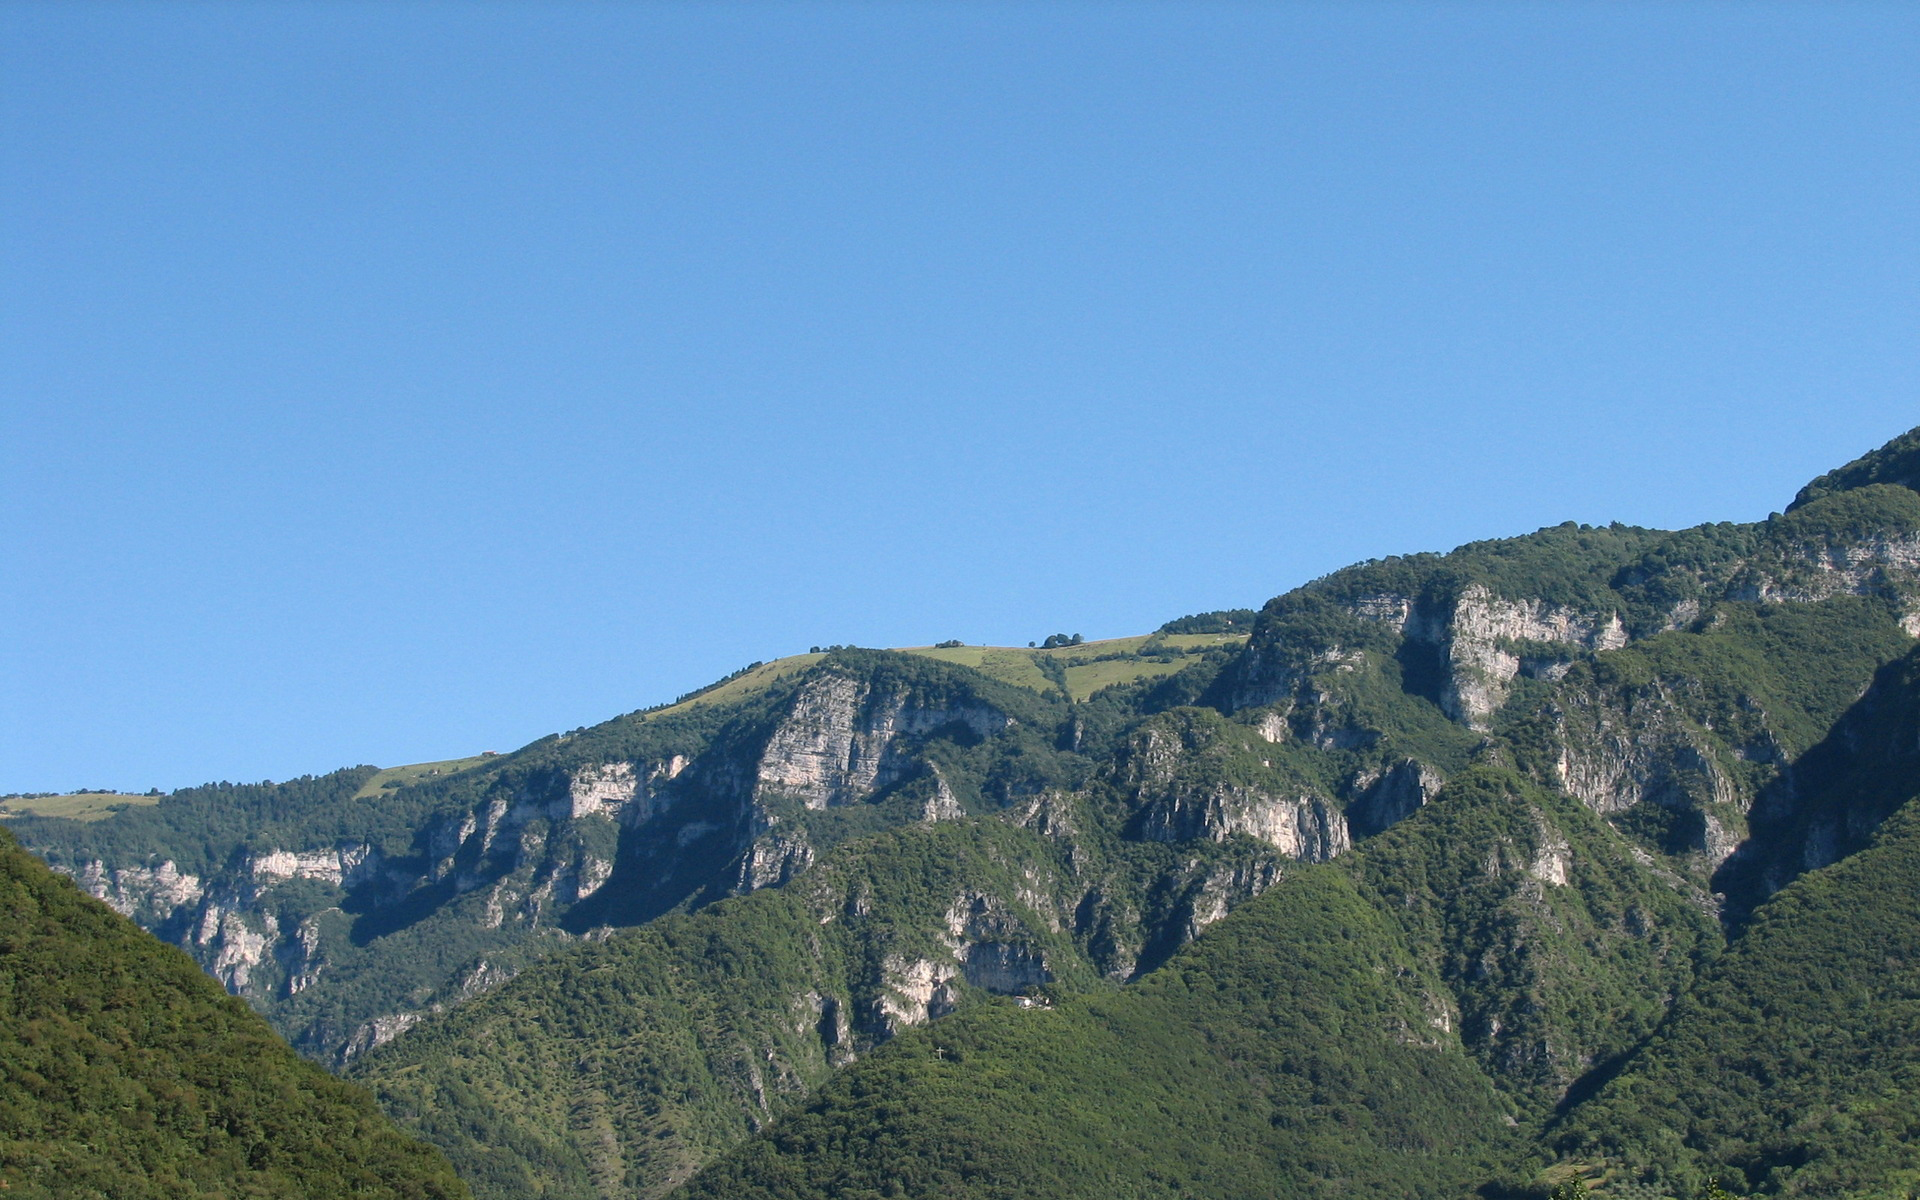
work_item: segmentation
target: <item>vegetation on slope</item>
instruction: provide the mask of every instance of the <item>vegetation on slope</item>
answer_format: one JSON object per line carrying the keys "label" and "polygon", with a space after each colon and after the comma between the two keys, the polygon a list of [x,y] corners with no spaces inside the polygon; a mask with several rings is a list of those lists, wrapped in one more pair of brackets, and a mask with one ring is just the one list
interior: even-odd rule
{"label": "vegetation on slope", "polygon": [[1762,907],[1728,952],[1705,972],[1657,1034],[1591,1101],[1574,1109],[1552,1136],[1552,1146],[1574,1158],[1612,1160],[1669,1189],[1692,1188],[1710,1174],[1722,1176],[1732,1189],[1785,1197],[1907,1197],[1920,1188],[1920,890],[1920,812],[1910,806],[1886,824],[1873,847],[1830,867],[1803,876]]}
{"label": "vegetation on slope", "polygon": [[678,1195],[797,1200],[857,1196],[1081,1197],[1460,1196],[1497,1175],[1521,1132],[1546,1117],[1579,1076],[1633,1048],[1719,942],[1712,917],[1626,853],[1618,835],[1587,811],[1501,770],[1478,769],[1450,785],[1442,798],[1337,865],[1289,867],[1281,881],[1135,985],[1117,993],[1065,996],[1053,1008],[1023,1009],[1002,1003],[967,1010],[891,1043],[825,1086],[809,1104],[699,1176]]}
{"label": "vegetation on slope", "polygon": [[151,805],[160,802],[160,794],[134,794],[94,791],[79,791],[62,794],[16,795],[0,799],[0,819],[24,816],[52,817],[87,822],[104,819],[126,808]]}
{"label": "vegetation on slope", "polygon": [[[772,1120],[776,1113],[895,1032],[911,1003],[891,991],[918,963],[948,964],[940,1005],[964,1008],[1010,986],[1006,980],[974,982],[955,961],[956,930],[989,941],[993,959],[1027,967],[1032,984],[1072,990],[1098,989],[1115,941],[1150,940],[1152,928],[1185,920],[1178,889],[1154,891],[1156,882],[1240,869],[1270,853],[1243,839],[1191,853],[1160,845],[1101,846],[1099,840],[1053,837],[998,819],[978,818],[897,829],[848,845],[792,884],[725,901],[553,956],[502,987],[417,1028],[369,1055],[354,1071],[404,1123],[445,1148],[480,1197],[656,1195]],[[1078,821],[1055,806],[1055,820]]]}
{"label": "vegetation on slope", "polygon": [[1885,484],[1920,490],[1920,427],[1902,435],[1861,457],[1814,480],[1801,490],[1790,507],[1791,512],[1827,495],[1873,484]]}
{"label": "vegetation on slope", "polygon": [[1585,807],[1500,769],[1477,768],[1449,782],[1440,800],[1366,844],[1344,863],[1430,971],[1444,983],[1457,1016],[1459,1038],[1488,1076],[1534,1122],[1542,1121],[1594,1070],[1631,1051],[1662,1020],[1673,997],[1689,985],[1700,964],[1718,952],[1721,940],[1709,897],[1638,862],[1622,838]]}
{"label": "vegetation on slope", "polygon": [[1154,635],[1061,643],[1040,648],[946,645],[911,649],[904,652],[969,667],[991,678],[1044,694],[1050,693],[1083,702],[1102,690],[1146,680],[1155,680],[1184,671],[1209,652],[1237,649],[1244,642],[1254,614],[1244,609],[1244,620],[1236,627],[1228,614],[1205,614],[1170,623]]}
{"label": "vegetation on slope", "polygon": [[1027,1198],[1350,1196],[1453,1197],[1481,1176],[1504,1126],[1504,1105],[1464,1054],[1433,1027],[1435,982],[1421,970],[1392,927],[1337,868],[1303,867],[1139,984],[1120,992],[1068,998],[1050,1008],[1019,1009],[1006,1001],[975,1007],[899,1039],[835,1078],[802,1110],[700,1174],[677,1196],[764,1200],[962,1195],[987,1200]]}
{"label": "vegetation on slope", "polygon": [[[129,857],[158,830],[191,862],[230,870],[256,847],[365,836],[402,871],[425,872],[452,822],[487,825],[398,903],[296,883],[269,894],[282,920],[339,945],[321,985],[271,1002],[336,1029],[383,1004],[463,1001],[444,981],[484,953],[492,980],[533,960],[542,923],[595,937],[401,1037],[367,1065],[388,1104],[454,1152],[484,1196],[654,1194],[773,1121],[774,1127],[691,1186],[750,1194],[1445,1194],[1487,1179],[1495,1156],[1554,1120],[1553,1146],[1632,1168],[1675,1187],[1734,1160],[1750,1185],[1781,1192],[1870,1186],[1823,1155],[1852,1135],[1755,1133],[1753,1103],[1708,1104],[1679,1151],[1623,1124],[1615,1141],[1579,1122],[1653,1064],[1689,1018],[1672,1008],[1719,949],[1715,890],[1733,921],[1805,871],[1734,944],[1733,963],[1791,896],[1807,895],[1909,795],[1919,690],[1904,628],[1920,597],[1914,433],[1809,486],[1783,517],[1670,532],[1575,525],[1342,570],[1268,603],[1239,654],[1248,612],[1200,613],[1143,638],[885,652],[841,648],[750,667],[676,703],[550,739],[444,778],[331,777],[175,806],[167,817],[45,824],[53,853]],[[647,772],[664,801],[632,828],[603,815],[565,824],[570,787],[606,765]],[[1901,1134],[1903,1066],[1872,1102],[1840,1082],[1780,1094]],[[568,878],[525,865],[565,842],[614,872],[590,902],[542,909]],[[1818,987],[1752,1001],[1809,1030],[1853,1029]],[[1900,1003],[1873,992],[1854,1042],[1904,1036]],[[1339,809],[1359,803],[1350,832],[1369,839],[1335,871],[1287,862],[1346,845]],[[1778,962],[1823,961],[1819,921],[1801,921]],[[1037,1010],[995,1000],[1024,970],[1058,1001]],[[868,786],[826,780],[861,755],[886,757]],[[958,974],[963,946],[990,949],[997,982]],[[763,771],[772,747],[816,768]],[[1704,977],[1762,995],[1723,964]],[[860,741],[904,713],[898,736]],[[1704,1078],[1726,1064],[1679,1056]],[[511,878],[527,910],[501,909]],[[599,941],[604,924],[646,926]],[[1769,1080],[1798,1061],[1753,1068]]]}
{"label": "vegetation on slope", "polygon": [[300,1058],[240,1001],[228,997],[181,951],[164,945],[52,873],[0,831],[0,1074],[7,1082],[0,1104],[0,1186],[11,1196],[150,1198],[196,1196],[453,1198],[468,1195],[438,1151],[406,1139],[381,1115],[368,1095]]}
{"label": "vegetation on slope", "polygon": [[[1042,839],[996,822],[902,831],[851,862],[824,864],[800,884],[726,901],[690,915],[676,915],[557,958],[370,1056],[356,1072],[375,1086],[387,1108],[448,1150],[481,1197],[579,1197],[657,1191],[760,1126],[784,1096],[815,1086],[837,1065],[873,1042],[881,1003],[870,962],[926,952],[918,941],[961,892],[1014,894],[1020,865],[1050,859]],[[1023,932],[1063,967],[1073,957],[1043,919],[1022,911]]]}

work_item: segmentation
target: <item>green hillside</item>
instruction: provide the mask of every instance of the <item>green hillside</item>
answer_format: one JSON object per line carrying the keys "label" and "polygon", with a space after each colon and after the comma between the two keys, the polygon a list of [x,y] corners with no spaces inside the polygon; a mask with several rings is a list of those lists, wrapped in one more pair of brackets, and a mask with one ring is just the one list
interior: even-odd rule
{"label": "green hillside", "polygon": [[1248,609],[1184,616],[1143,637],[1012,647],[829,648],[747,667],[676,702],[541,739],[509,754],[256,785],[213,784],[117,811],[7,817],[48,861],[194,956],[310,1053],[369,1085],[402,1126],[441,1146],[481,1200],[695,1196],[1540,1197],[1578,1177],[1623,1200],[1689,1196],[1712,1175],[1759,1195],[1897,1195],[1914,1168],[1909,963],[1916,961],[1903,808],[1920,788],[1920,477],[1911,468],[1918,430],[1807,486],[1783,516],[1674,531],[1579,525],[1353,565]]}
{"label": "green hillside", "polygon": [[[1153,887],[1168,878],[1255,869],[1263,855],[1242,841],[1178,856],[1171,847],[1143,846],[1111,857],[1004,820],[982,819],[909,826],[851,843],[790,885],[727,900],[554,956],[497,990],[421,1026],[369,1055],[353,1072],[376,1089],[388,1111],[445,1149],[482,1196],[656,1194],[764,1125],[777,1112],[892,1035],[904,999],[889,988],[904,964],[944,962],[951,951],[956,903],[1013,962],[1032,964],[1031,985],[1019,990],[1100,990],[1109,961],[1062,925],[1094,884],[1120,916],[1153,928],[1182,917],[1178,897],[1155,896]],[[1010,988],[961,968],[946,983],[952,1007],[965,1008]],[[1127,936],[1109,920],[1104,936]]]}
{"label": "green hillside", "polygon": [[1799,878],[1763,906],[1721,959],[1704,973],[1659,1032],[1587,1101],[1569,1111],[1548,1140],[1559,1154],[1613,1165],[1625,1174],[1678,1190],[1719,1174],[1732,1186],[1776,1196],[1905,1198],[1920,1190],[1920,889],[1920,812],[1909,799],[1920,792],[1920,694],[1911,657],[1891,670],[1870,716],[1851,732],[1859,745],[1891,751],[1858,764],[1841,793],[1871,813],[1907,802],[1862,851]]}
{"label": "green hillside", "polygon": [[805,1107],[697,1177],[676,1196],[790,1199],[863,1196],[1096,1197],[1459,1196],[1518,1169],[1530,1134],[1577,1075],[1632,1048],[1661,1021],[1666,1001],[1719,946],[1713,921],[1620,848],[1617,835],[1589,814],[1504,772],[1479,770],[1455,782],[1441,799],[1340,864],[1300,867],[1137,985],[1114,993],[1067,996],[1050,1008],[1021,1009],[1003,1002],[967,1011],[893,1042],[833,1080]]}
{"label": "green hillside", "polygon": [[0,1189],[12,1196],[145,1198],[204,1196],[438,1198],[468,1195],[439,1152],[408,1140],[393,1128],[365,1093],[298,1057],[245,1005],[227,996],[180,951],[162,944],[53,874],[0,831],[0,1071],[7,1083],[0,1109]]}
{"label": "green hillside", "polygon": [[1024,1010],[1004,1002],[969,1010],[899,1040],[838,1076],[810,1105],[693,1180],[678,1196],[752,1198],[925,1196],[1074,1197],[1458,1196],[1484,1175],[1503,1130],[1506,1107],[1458,1046],[1432,1028],[1437,988],[1393,928],[1336,868],[1312,867],[1300,871],[1133,989]]}

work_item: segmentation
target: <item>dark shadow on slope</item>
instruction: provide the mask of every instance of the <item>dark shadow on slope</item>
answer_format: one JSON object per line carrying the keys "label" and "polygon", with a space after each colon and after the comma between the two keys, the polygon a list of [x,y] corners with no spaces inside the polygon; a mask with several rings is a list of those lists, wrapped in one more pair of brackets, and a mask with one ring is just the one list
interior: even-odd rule
{"label": "dark shadow on slope", "polygon": [[1630,1047],[1600,1061],[1573,1082],[1554,1108],[1550,1124],[1562,1121],[1568,1113],[1595,1095],[1629,1066],[1659,1034],[1657,1030]]}
{"label": "dark shadow on slope", "polygon": [[622,828],[611,875],[601,887],[568,910],[559,924],[568,932],[579,934],[597,928],[641,925],[682,906],[698,906],[699,895],[726,895],[727,870],[737,852],[740,831],[737,812],[729,805],[710,804],[679,815],[680,819],[669,824],[656,821],[640,828]]}
{"label": "dark shadow on slope", "polygon": [[1399,664],[1402,690],[1408,694],[1425,700],[1437,706],[1441,704],[1448,677],[1448,665],[1445,648],[1437,643],[1403,637],[1393,656]]}
{"label": "dark shadow on slope", "polygon": [[427,919],[461,894],[449,880],[441,880],[413,890],[397,900],[382,898],[376,889],[357,889],[349,894],[340,907],[354,918],[351,928],[351,942],[358,947],[364,947],[379,939],[405,930]]}
{"label": "dark shadow on slope", "polygon": [[1733,928],[1743,925],[1754,908],[1801,874],[1838,861],[1866,847],[1876,828],[1905,802],[1920,793],[1920,649],[1879,668],[1869,689],[1838,720],[1823,740],[1794,760],[1757,798],[1750,815],[1751,837],[1715,872],[1712,887],[1726,896],[1726,919]]}

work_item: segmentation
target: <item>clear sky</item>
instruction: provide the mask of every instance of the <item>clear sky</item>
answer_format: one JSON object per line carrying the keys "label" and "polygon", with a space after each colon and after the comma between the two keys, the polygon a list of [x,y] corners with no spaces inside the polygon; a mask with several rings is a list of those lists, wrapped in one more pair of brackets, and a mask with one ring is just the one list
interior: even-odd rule
{"label": "clear sky", "polygon": [[29,4],[0,5],[0,791],[179,787],[497,750],[676,696],[746,663],[837,641],[874,646],[1131,634],[1187,612],[1250,605],[1348,562],[1580,520],[1670,526],[1766,516],[1807,480],[1920,421],[1920,7],[1854,5]]}

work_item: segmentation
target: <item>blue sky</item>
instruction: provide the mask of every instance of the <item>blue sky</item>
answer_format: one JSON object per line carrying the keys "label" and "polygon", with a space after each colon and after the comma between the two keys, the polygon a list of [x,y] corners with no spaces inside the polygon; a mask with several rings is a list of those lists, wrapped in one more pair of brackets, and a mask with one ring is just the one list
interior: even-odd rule
{"label": "blue sky", "polygon": [[0,790],[171,787],[498,750],[677,695],[745,663],[828,643],[1024,642],[1057,631],[1120,636],[1194,610],[1250,605],[1347,562],[1580,520],[1666,526],[1765,517],[1807,479],[1920,422],[1920,10],[1908,5],[17,4],[0,11]]}

